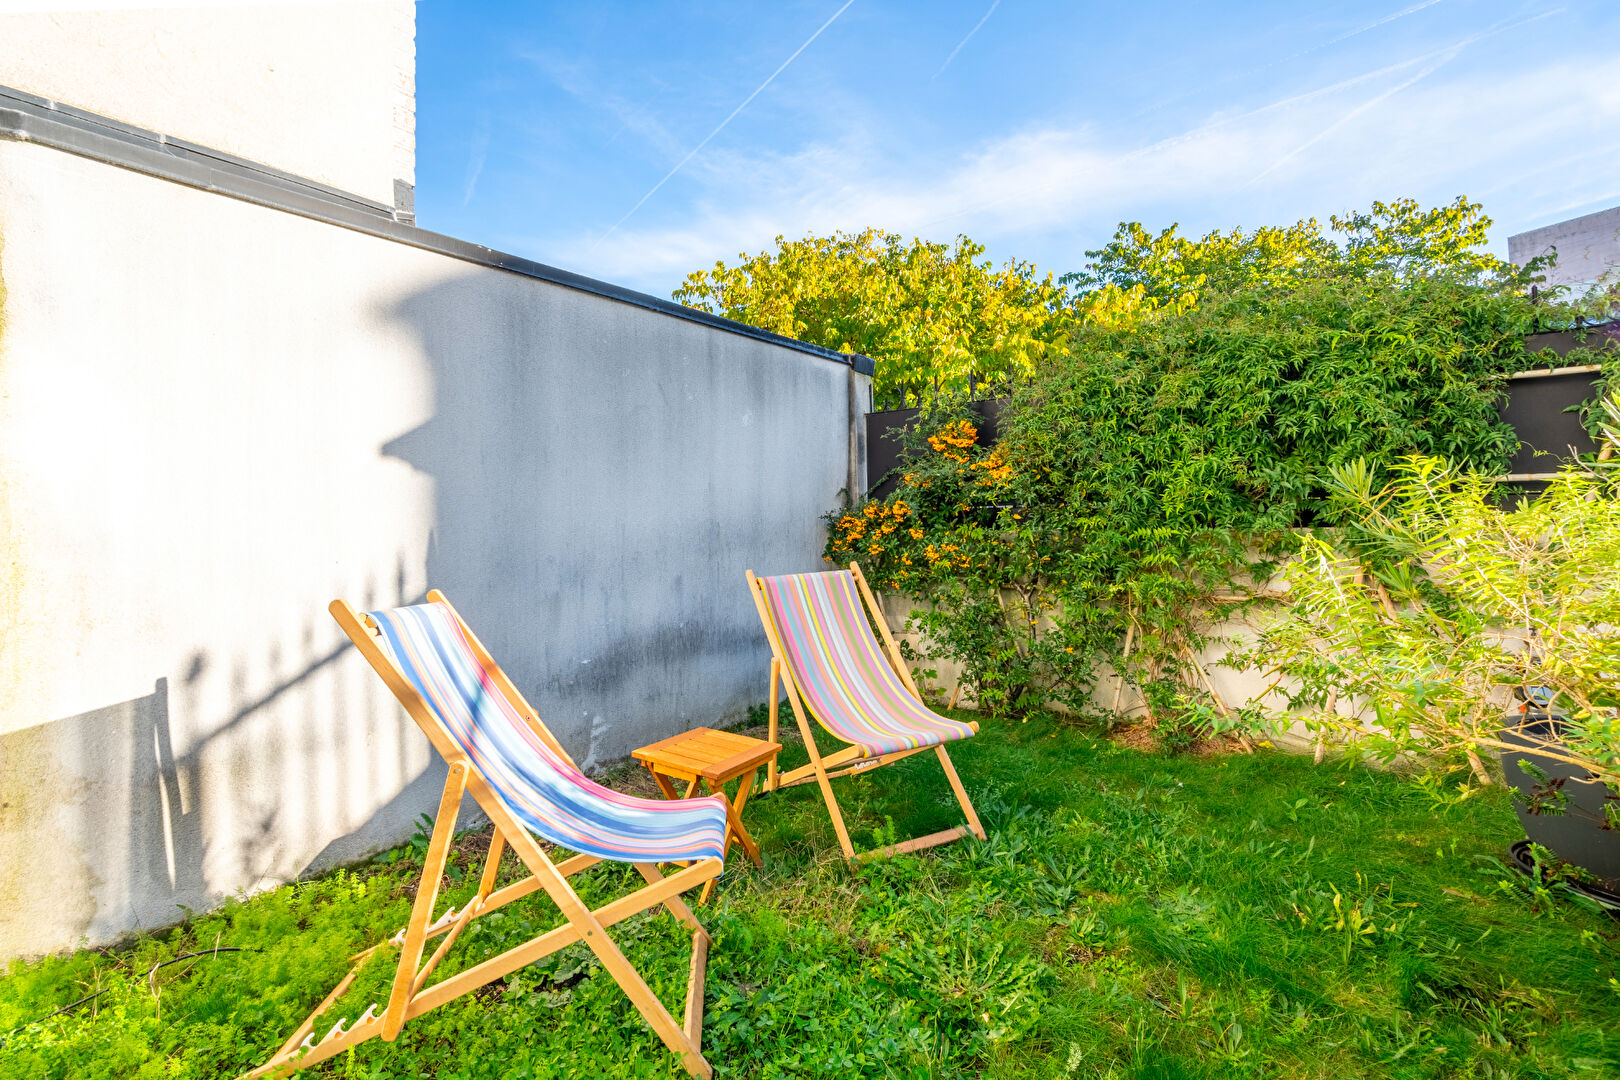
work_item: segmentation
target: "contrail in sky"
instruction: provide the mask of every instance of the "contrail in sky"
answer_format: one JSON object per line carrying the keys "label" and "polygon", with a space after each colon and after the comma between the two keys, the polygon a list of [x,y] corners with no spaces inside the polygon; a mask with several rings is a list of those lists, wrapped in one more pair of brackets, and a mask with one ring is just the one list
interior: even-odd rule
{"label": "contrail in sky", "polygon": [[1325,42],[1314,48],[1324,48],[1373,29],[1377,27],[1415,13],[1440,2],[1440,0],[1426,0],[1368,23]]}
{"label": "contrail in sky", "polygon": [[1255,183],[1353,119],[1431,74],[1460,54],[1459,48],[1449,52],[1441,59],[1419,71],[1416,75],[1381,93],[1349,111],[1337,120],[1323,128],[1310,138],[1281,157],[1251,179],[1250,184]]}
{"label": "contrail in sky", "polygon": [[478,118],[473,139],[467,168],[465,173],[463,207],[469,204],[484,166],[490,141],[490,118],[486,113]]}
{"label": "contrail in sky", "polygon": [[1560,8],[1506,24],[1499,24],[1489,30],[1467,37],[1440,53],[1437,61],[1407,80],[1358,106],[1270,165],[1251,179],[1248,183],[1253,184],[1351,120],[1426,77],[1452,60],[1471,44],[1504,31],[1518,28],[1562,12]]}
{"label": "contrail in sky", "polygon": [[[935,74],[931,77],[931,81],[944,71],[968,42],[988,20],[999,5],[1002,0],[993,0],[990,7],[979,21],[955,47]],[[1432,3],[1438,0],[1431,0]]]}
{"label": "contrail in sky", "polygon": [[1322,42],[1255,67],[1223,76],[1194,88],[1161,100],[1145,108],[1135,115],[1142,116],[1194,95],[1206,93],[1216,86],[1263,72],[1357,36],[1440,3],[1442,0],[1424,0],[1415,4],[1367,23]]}
{"label": "contrail in sky", "polygon": [[610,236],[693,158],[701,149],[727,126],[756,97],[853,4],[856,0],[848,0],[749,95],[630,209],[591,246],[591,252]]}
{"label": "contrail in sky", "polygon": [[[1316,142],[1328,132],[1425,77],[1474,43],[1562,13],[1564,8],[1557,8],[1524,19],[1503,22],[1454,42],[1448,46],[1313,90],[1279,99],[1241,113],[1216,118],[1179,134],[1162,139],[1120,155],[1121,161],[1145,157],[1191,141],[1204,134],[1249,119],[1319,98],[1394,72],[1437,61],[1400,85],[1356,109],[1249,181],[1253,183]],[[1069,179],[1061,178],[1047,183],[1036,185],[1013,194],[971,204],[917,226],[919,231],[998,207],[1015,200],[1045,194],[1063,187]]]}

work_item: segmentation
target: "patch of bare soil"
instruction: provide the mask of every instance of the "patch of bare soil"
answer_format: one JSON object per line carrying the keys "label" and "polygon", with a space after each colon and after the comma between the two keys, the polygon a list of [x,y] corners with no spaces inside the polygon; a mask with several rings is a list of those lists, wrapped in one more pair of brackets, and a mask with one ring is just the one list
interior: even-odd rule
{"label": "patch of bare soil", "polygon": [[650,771],[638,762],[633,762],[631,766],[616,767],[608,776],[600,778],[599,782],[617,791],[637,797],[660,800],[663,796]]}
{"label": "patch of bare soil", "polygon": [[1063,951],[1062,959],[1067,966],[1088,966],[1094,962],[1100,954],[1088,946],[1076,943],[1071,945]]}
{"label": "patch of bare soil", "polygon": [[[1148,753],[1158,753],[1160,748],[1155,725],[1145,719],[1115,728],[1108,733],[1107,738],[1118,745]],[[1245,749],[1235,736],[1217,735],[1199,740],[1185,751],[1188,755],[1203,758],[1219,756],[1239,752],[1253,752]]]}
{"label": "patch of bare soil", "polygon": [[1153,728],[1146,721],[1118,726],[1108,733],[1109,740],[1119,745],[1145,752],[1156,752],[1158,745],[1156,734]]}
{"label": "patch of bare soil", "polygon": [[[777,742],[785,746],[789,744],[802,742],[791,714],[784,708],[784,715],[779,716]],[[763,741],[768,740],[769,724],[765,723],[734,730],[740,734]]]}
{"label": "patch of bare soil", "polygon": [[451,854],[462,866],[470,866],[475,863],[481,866],[487,854],[493,831],[493,824],[487,824],[482,828],[468,832],[455,839],[451,846]]}
{"label": "patch of bare soil", "polygon": [[1219,756],[1237,752],[1252,753],[1252,749],[1246,749],[1235,735],[1221,735],[1198,741],[1191,752],[1194,756],[1205,757]]}

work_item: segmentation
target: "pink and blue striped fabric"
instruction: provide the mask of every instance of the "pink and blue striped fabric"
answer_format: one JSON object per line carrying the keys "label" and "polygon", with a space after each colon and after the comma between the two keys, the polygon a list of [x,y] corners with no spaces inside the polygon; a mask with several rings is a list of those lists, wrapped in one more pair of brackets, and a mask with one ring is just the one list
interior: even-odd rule
{"label": "pink and blue striped fabric", "polygon": [[545,745],[501,691],[478,658],[457,616],[444,603],[427,604],[369,613],[380,629],[383,647],[513,815],[535,834],[568,850],[620,862],[670,862],[723,857],[726,814],[724,799],[718,795],[679,801],[648,800],[619,793],[595,783]]}
{"label": "pink and blue striped fabric", "polygon": [[935,714],[913,697],[885,658],[865,614],[851,571],[759,578],[792,675],[803,700],[817,720],[836,737],[859,747],[869,757],[971,737],[973,727]]}

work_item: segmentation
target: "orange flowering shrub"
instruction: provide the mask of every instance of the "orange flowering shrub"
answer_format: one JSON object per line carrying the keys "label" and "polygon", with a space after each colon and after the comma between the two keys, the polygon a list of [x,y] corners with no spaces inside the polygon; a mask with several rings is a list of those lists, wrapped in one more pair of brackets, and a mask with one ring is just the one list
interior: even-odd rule
{"label": "orange flowering shrub", "polygon": [[975,446],[978,435],[977,428],[970,422],[964,419],[958,419],[946,424],[936,433],[927,437],[928,445],[937,453],[953,461],[964,464],[968,462],[970,449]]}
{"label": "orange flowering shrub", "polygon": [[909,556],[898,548],[909,540],[919,539],[924,533],[913,525],[911,508],[901,499],[888,502],[870,502],[834,518],[824,556],[827,561],[842,565],[858,560],[875,573],[874,581],[898,588],[899,581],[893,564],[910,565]]}
{"label": "orange flowering shrub", "polygon": [[1027,527],[1016,505],[1017,455],[1006,446],[982,447],[973,418],[949,413],[928,418],[908,435],[911,459],[897,495],[830,514],[826,560],[838,566],[857,560],[875,587],[934,602],[947,625],[925,625],[936,649],[959,660],[981,706],[993,710],[1031,705],[1031,687],[1051,698],[1054,688],[1089,681],[1089,667],[1073,662],[1063,665],[1071,674],[1053,674],[1051,652],[1075,644],[1043,627],[1038,619],[1009,613],[1042,611],[1045,601],[1034,593],[1007,606],[994,598],[1011,580],[1044,591],[1050,560],[1043,537]]}
{"label": "orange flowering shrub", "polygon": [[979,483],[983,486],[992,486],[1006,483],[1012,479],[1015,471],[1005,444],[999,444],[985,457],[972,463],[971,468],[979,472]]}

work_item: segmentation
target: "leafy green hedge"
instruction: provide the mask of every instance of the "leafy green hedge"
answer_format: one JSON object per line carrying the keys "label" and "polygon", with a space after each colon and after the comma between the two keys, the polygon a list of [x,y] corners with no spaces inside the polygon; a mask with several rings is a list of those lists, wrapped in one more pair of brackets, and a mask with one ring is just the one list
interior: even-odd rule
{"label": "leafy green hedge", "polygon": [[[1203,245],[1124,226],[1117,244],[1094,254],[1113,269],[1093,275],[1099,313],[1078,326],[1063,356],[1048,358],[1003,410],[998,446],[977,448],[962,402],[940,401],[912,436],[916,459],[888,501],[833,513],[826,556],[836,563],[858,558],[876,581],[923,604],[917,619],[941,655],[961,663],[980,703],[992,710],[1027,709],[1052,701],[1083,709],[1100,665],[1113,665],[1141,686],[1155,717],[1192,715],[1205,727],[1222,717],[1191,657],[1206,640],[1212,606],[1247,603],[1277,554],[1294,547],[1288,530],[1332,520],[1323,482],[1329,466],[1364,457],[1380,468],[1414,452],[1499,474],[1516,443],[1495,412],[1504,374],[1528,366],[1522,339],[1550,310],[1528,294],[1529,274],[1479,260],[1483,229],[1458,226],[1459,211],[1426,217],[1405,204],[1355,218],[1351,244],[1285,243],[1270,235],[1206,238]],[[1134,274],[1135,307],[1115,303]],[[1211,273],[1225,259],[1224,289],[1211,288]]]}

